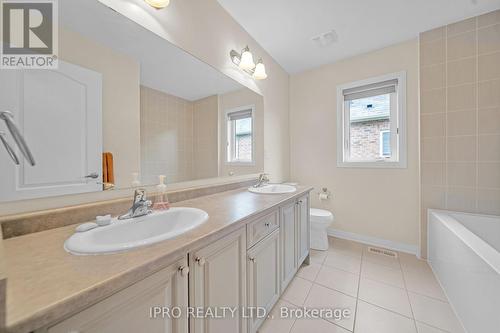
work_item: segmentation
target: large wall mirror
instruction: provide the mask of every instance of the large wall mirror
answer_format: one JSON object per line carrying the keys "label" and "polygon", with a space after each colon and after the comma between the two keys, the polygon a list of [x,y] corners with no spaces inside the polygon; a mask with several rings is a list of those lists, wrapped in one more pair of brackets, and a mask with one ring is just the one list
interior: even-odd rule
{"label": "large wall mirror", "polygon": [[5,123],[0,120],[0,131],[6,144],[11,146],[19,161],[18,165],[4,145],[0,144],[0,202],[125,188],[158,184],[160,175],[165,176],[168,184],[202,179],[260,173],[263,169],[263,125],[264,113],[262,97],[170,43],[95,0],[80,1],[59,1],[59,68],[55,70],[0,70],[0,111],[10,111],[16,124],[24,136],[36,163],[32,166],[17,149]]}

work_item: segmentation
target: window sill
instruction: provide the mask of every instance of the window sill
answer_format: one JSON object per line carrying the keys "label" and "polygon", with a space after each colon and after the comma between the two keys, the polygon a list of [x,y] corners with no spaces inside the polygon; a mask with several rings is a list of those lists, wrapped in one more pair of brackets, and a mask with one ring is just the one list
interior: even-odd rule
{"label": "window sill", "polygon": [[397,161],[399,162],[391,161],[374,161],[372,162],[338,162],[336,167],[343,168],[361,168],[384,169],[406,169],[408,164],[404,161]]}
{"label": "window sill", "polygon": [[225,162],[225,165],[232,166],[247,166],[249,167],[254,166],[257,164],[253,161],[249,162],[237,161],[233,161],[231,162]]}

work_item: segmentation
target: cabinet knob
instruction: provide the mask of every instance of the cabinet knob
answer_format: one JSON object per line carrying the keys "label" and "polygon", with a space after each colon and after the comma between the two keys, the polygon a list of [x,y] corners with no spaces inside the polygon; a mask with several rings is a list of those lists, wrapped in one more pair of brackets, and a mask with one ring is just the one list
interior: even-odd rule
{"label": "cabinet knob", "polygon": [[266,223],[265,224],[266,227],[270,227],[270,223],[268,222]]}
{"label": "cabinet knob", "polygon": [[256,263],[256,258],[252,257],[250,257],[249,260],[254,263]]}
{"label": "cabinet knob", "polygon": [[198,257],[194,260],[201,266],[205,265],[206,260],[204,259],[206,258],[202,258]]}
{"label": "cabinet knob", "polygon": [[186,277],[188,275],[189,271],[189,267],[181,266],[180,265],[179,269],[178,269],[182,277]]}

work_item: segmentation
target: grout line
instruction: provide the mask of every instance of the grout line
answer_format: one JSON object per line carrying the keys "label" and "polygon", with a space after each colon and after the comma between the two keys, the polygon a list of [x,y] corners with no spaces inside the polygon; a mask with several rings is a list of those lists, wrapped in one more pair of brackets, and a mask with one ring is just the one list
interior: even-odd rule
{"label": "grout line", "polygon": [[361,254],[360,265],[359,270],[360,268],[358,279],[358,285],[356,298],[354,315],[353,324],[353,330],[351,331],[355,332],[356,322],[358,318],[357,317],[357,312],[359,300],[359,295],[361,283],[361,276],[363,267],[364,251],[364,246],[361,250]]}
{"label": "grout line", "polygon": [[409,304],[412,317],[415,328],[415,331],[418,332],[415,316],[412,305],[410,300],[409,293],[407,287],[406,280],[402,265],[401,266],[401,261],[399,261],[400,269],[401,267],[403,281],[405,292],[407,296],[407,300]]}

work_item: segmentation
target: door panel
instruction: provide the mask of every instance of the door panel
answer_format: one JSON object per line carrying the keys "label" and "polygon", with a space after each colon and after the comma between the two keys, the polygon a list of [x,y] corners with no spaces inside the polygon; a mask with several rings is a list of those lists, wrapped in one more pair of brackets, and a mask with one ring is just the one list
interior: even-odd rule
{"label": "door panel", "polygon": [[296,203],[292,203],[281,208],[280,235],[281,241],[281,290],[284,291],[294,276],[297,270],[296,239],[296,223],[295,219],[296,209]]}
{"label": "door panel", "polygon": [[[0,77],[0,111],[8,110],[12,112],[16,123],[26,139],[37,163],[33,168],[22,158],[20,166],[15,166],[4,151],[0,147],[0,165],[2,170],[6,170],[6,176],[0,179],[0,200],[3,201],[97,191],[102,190],[102,186],[96,183],[102,181],[101,84],[101,74],[60,60],[58,70],[42,70],[4,71]],[[84,177],[92,173],[97,173],[99,178],[90,180]],[[4,124],[0,124],[0,130],[6,131]],[[8,134],[7,139],[13,142]]]}
{"label": "door panel", "polygon": [[[257,307],[265,308],[269,312],[277,301],[280,295],[279,254],[280,250],[279,241],[279,230],[278,229],[252,248],[248,253],[248,302],[250,310]],[[264,319],[253,316],[249,321],[249,332],[256,332],[259,327],[262,323]]]}
{"label": "door panel", "polygon": [[297,247],[298,258],[297,260],[299,267],[309,254],[310,244],[310,218],[309,197],[305,196],[298,200],[297,210],[298,208],[297,217],[297,229],[298,233],[297,238],[298,242]]}
{"label": "door panel", "polygon": [[178,269],[182,267],[187,267],[187,259],[181,259],[176,263],[118,293],[64,321],[49,328],[47,333],[65,333],[69,332],[88,333],[146,332],[151,333],[188,333],[188,322],[185,316],[175,319],[159,317],[155,318],[150,318],[151,307],[156,306],[168,308],[179,307],[185,310],[188,304],[188,276]]}
{"label": "door panel", "polygon": [[245,333],[247,329],[245,319],[241,317],[241,311],[246,305],[246,227],[243,228],[199,250],[190,253],[190,306],[206,309],[211,308],[225,308],[229,307],[238,309],[238,313],[233,317],[229,315],[222,319],[202,318],[190,318],[190,332],[199,333],[238,332]]}

